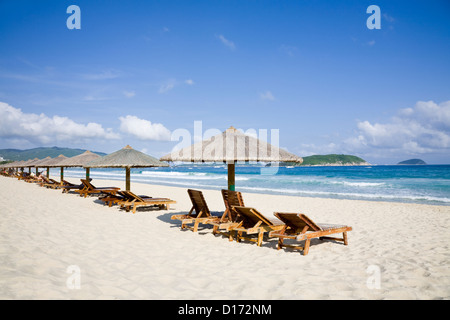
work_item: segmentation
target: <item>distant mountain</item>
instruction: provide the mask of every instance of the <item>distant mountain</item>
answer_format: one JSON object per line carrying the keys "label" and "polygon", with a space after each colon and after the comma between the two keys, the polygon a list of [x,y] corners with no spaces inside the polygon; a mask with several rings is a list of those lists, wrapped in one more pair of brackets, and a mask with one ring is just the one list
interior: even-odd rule
{"label": "distant mountain", "polygon": [[[58,156],[62,154],[67,157],[72,157],[83,153],[87,150],[79,149],[66,148],[54,147],[38,147],[40,148],[26,149],[28,150],[10,149],[0,149],[0,156],[5,160],[10,160],[14,161],[27,160],[36,158],[41,159],[45,158],[49,156],[53,158]],[[92,151],[92,152],[102,156],[106,155],[105,153]]]}
{"label": "distant mountain", "polygon": [[371,165],[363,159],[356,156],[351,155],[335,154],[329,154],[327,155],[316,155],[303,157],[303,161],[302,166],[337,166],[366,165]]}
{"label": "distant mountain", "polygon": [[402,161],[397,164],[401,165],[426,165],[426,162],[420,159],[410,159],[408,160]]}

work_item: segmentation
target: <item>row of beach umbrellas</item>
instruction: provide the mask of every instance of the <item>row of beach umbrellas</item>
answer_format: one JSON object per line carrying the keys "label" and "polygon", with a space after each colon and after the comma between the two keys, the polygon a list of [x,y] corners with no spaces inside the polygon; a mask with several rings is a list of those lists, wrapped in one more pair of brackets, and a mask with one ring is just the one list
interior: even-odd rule
{"label": "row of beach umbrellas", "polygon": [[102,157],[94,153],[87,151],[82,154],[68,158],[63,155],[53,158],[48,157],[44,159],[33,159],[26,161],[18,161],[0,166],[0,168],[29,168],[29,173],[34,168],[47,168],[47,177],[50,168],[61,167],[61,179],[62,181],[65,167],[84,167],[86,171],[86,178],[89,178],[90,168],[125,168],[126,191],[130,191],[130,174],[131,168],[159,167],[168,167],[167,162],[222,162],[228,164],[228,189],[235,191],[235,162],[292,162],[302,164],[302,158],[254,137],[243,133],[232,126],[222,133],[182,149],[173,152],[158,159],[133,149],[129,145],[115,152]]}

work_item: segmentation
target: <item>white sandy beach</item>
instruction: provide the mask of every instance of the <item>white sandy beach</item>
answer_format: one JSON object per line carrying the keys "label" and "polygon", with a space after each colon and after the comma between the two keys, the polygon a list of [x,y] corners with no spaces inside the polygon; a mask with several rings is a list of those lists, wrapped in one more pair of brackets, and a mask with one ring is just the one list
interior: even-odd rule
{"label": "white sandy beach", "polygon": [[[250,242],[229,242],[225,236],[213,236],[210,228],[194,234],[191,230],[180,231],[180,222],[169,219],[172,214],[189,211],[191,205],[185,188],[140,184],[132,182],[131,187],[135,193],[172,198],[178,202],[168,210],[141,210],[134,214],[102,205],[95,197],[82,198],[74,194],[64,194],[59,190],[48,189],[12,178],[0,177],[0,299],[448,299],[450,295],[450,207],[427,205],[328,199],[243,193],[245,204],[271,217],[274,211],[305,213],[316,222],[344,224],[354,227],[349,234],[349,245],[328,241],[313,240],[308,256],[289,249],[276,250],[276,239],[266,240],[261,248]],[[224,211],[224,205],[219,191],[203,190],[211,211]],[[95,186],[115,186],[124,188],[124,181],[94,180]],[[75,274],[69,272],[79,268],[79,288],[71,288]],[[378,280],[381,287],[374,286]],[[379,269],[381,278],[376,277]]]}

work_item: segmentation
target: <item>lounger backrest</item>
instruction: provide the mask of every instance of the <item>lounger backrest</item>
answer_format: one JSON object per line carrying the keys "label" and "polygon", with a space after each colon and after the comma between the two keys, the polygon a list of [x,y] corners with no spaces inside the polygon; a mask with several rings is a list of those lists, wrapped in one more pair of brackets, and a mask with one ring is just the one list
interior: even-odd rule
{"label": "lounger backrest", "polygon": [[306,226],[312,231],[320,231],[321,229],[317,224],[313,222],[310,218],[303,214],[293,213],[277,213],[279,212],[273,214],[280,220],[290,227],[289,232],[294,233],[298,233],[302,231]]}
{"label": "lounger backrest", "polygon": [[81,180],[83,184],[85,184],[88,189],[98,189],[93,185],[92,185],[90,181],[92,179],[86,180],[88,179],[79,179]]}
{"label": "lounger backrest", "polygon": [[226,208],[230,214],[232,221],[235,221],[237,216],[235,211],[231,209],[234,206],[246,207],[245,206],[241,192],[222,189],[223,190],[221,190],[224,202]]}
{"label": "lounger backrest", "polygon": [[[254,225],[260,221],[261,221],[266,225],[272,226],[273,222],[269,220],[259,212],[255,209],[250,207],[235,206],[231,207],[242,217],[244,218],[244,227],[246,222]],[[247,225],[250,226],[252,225]]]}
{"label": "lounger backrest", "polygon": [[80,179],[82,183],[85,187],[86,188],[88,189],[86,190],[90,190],[97,189],[90,183],[91,182],[85,179]]}
{"label": "lounger backrest", "polygon": [[201,191],[196,190],[188,189],[188,193],[192,203],[194,209],[197,215],[201,214],[202,217],[212,216],[203,195]]}
{"label": "lounger backrest", "polygon": [[141,202],[145,202],[142,198],[135,194],[130,191],[122,191],[125,196],[133,200],[136,200]]}

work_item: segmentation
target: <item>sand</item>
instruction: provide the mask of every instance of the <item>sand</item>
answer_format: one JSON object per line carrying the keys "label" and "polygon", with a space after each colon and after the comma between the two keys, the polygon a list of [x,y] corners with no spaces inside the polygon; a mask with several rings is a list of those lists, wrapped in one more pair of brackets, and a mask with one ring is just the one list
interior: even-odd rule
{"label": "sand", "polygon": [[[265,240],[261,248],[250,242],[229,242],[225,236],[213,236],[210,228],[202,229],[197,233],[180,230],[180,222],[170,219],[171,215],[190,211],[190,202],[185,188],[132,183],[134,193],[173,198],[177,203],[169,210],[139,210],[136,215],[102,205],[96,197],[82,198],[73,194],[64,194],[59,190],[48,189],[12,178],[0,177],[0,299],[448,299],[450,295],[450,232],[450,207],[429,205],[328,199],[243,193],[245,203],[272,217],[273,211],[302,212],[317,222],[352,225],[348,246],[332,241],[313,240],[307,257],[291,249],[276,250],[276,239]],[[202,190],[211,210],[224,211],[224,205],[219,191]],[[96,180],[94,185],[125,187],[122,181]]]}

